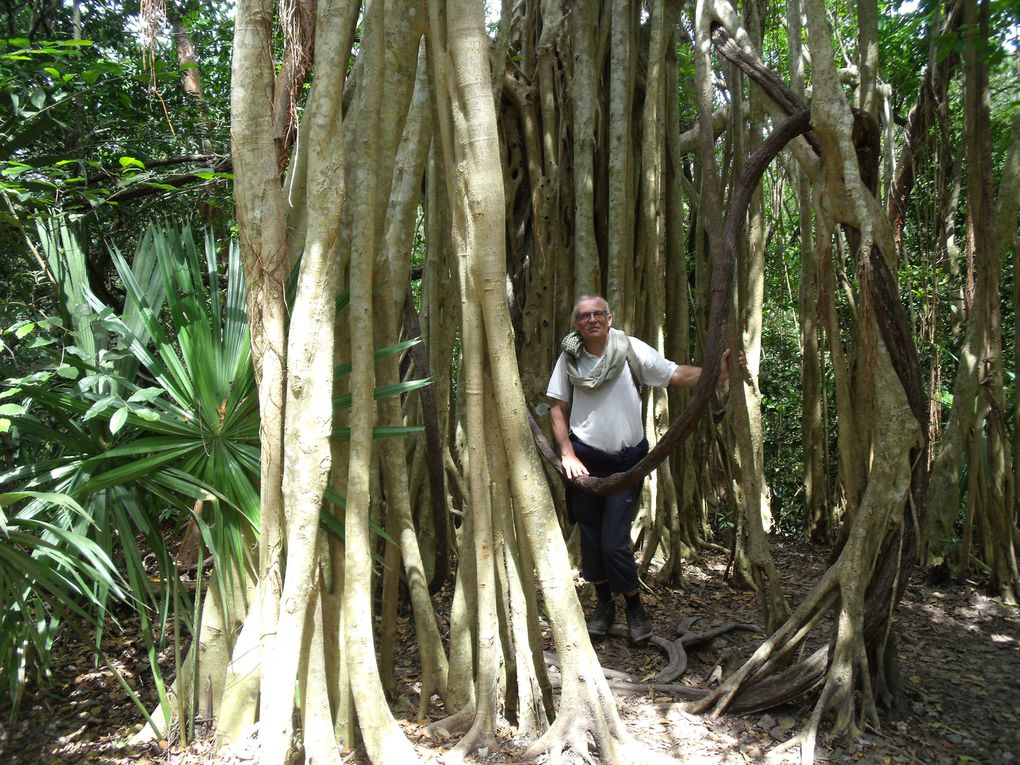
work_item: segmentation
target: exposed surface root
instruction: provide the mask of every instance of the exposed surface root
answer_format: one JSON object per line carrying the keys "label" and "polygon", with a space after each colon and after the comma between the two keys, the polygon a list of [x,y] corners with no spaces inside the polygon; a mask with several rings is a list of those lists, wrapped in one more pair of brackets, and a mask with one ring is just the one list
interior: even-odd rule
{"label": "exposed surface root", "polygon": [[[677,760],[652,750],[633,739],[628,733],[621,731],[610,733],[604,721],[578,711],[566,710],[561,703],[559,716],[550,729],[519,756],[523,762],[531,762],[546,754],[548,763],[562,762],[564,753],[572,752],[590,765],[601,763],[626,763],[630,765],[677,765]],[[598,750],[598,754],[593,757],[592,747]]]}
{"label": "exposed surface root", "polygon": [[454,748],[447,753],[444,759],[448,765],[455,765],[465,762],[467,757],[477,750],[482,749],[490,750],[495,749],[497,744],[496,738],[491,732],[483,731],[482,726],[474,725],[457,744]]}
{"label": "exposed surface root", "polygon": [[[676,694],[689,699],[701,699],[709,692],[673,683],[683,676],[688,666],[687,647],[700,646],[723,634],[735,630],[762,632],[756,625],[731,621],[719,626],[702,632],[694,633],[686,631],[697,617],[685,619],[677,629],[681,636],[672,641],[653,634],[648,642],[662,650],[666,656],[666,666],[651,678],[642,680],[628,673],[603,666],[603,673],[614,691],[629,695],[639,694],[652,690]],[[622,627],[614,626],[607,632],[607,637],[629,639],[629,632]],[[560,666],[556,653],[546,651],[545,656],[546,663],[551,666]]]}
{"label": "exposed surface root", "polygon": [[[901,634],[899,652],[904,668],[905,704],[895,716],[883,716],[882,736],[870,732],[859,740],[831,738],[826,716],[818,733],[814,760],[850,763],[910,762],[913,756],[933,765],[953,765],[960,762],[1007,763],[1016,750],[1016,701],[1020,686],[1020,614],[967,581],[949,580],[934,585],[915,572],[896,618]],[[144,722],[111,677],[80,660],[90,643],[63,642],[57,645],[56,689],[46,694],[29,687],[22,716],[14,726],[8,726],[9,707],[0,709],[8,737],[0,760],[15,765],[36,765],[41,762],[104,762],[110,765],[127,765],[147,758],[180,765],[251,765],[257,761],[257,741],[246,740],[229,749],[216,751],[211,740],[194,742],[186,753],[122,746]],[[715,765],[799,760],[799,739],[774,750],[777,740],[787,739],[808,723],[810,711],[792,710],[715,718],[689,714],[682,701],[690,699],[682,688],[617,687],[609,681],[628,732],[651,749],[666,747],[677,757]],[[720,577],[700,579],[693,568],[685,591],[658,589],[652,624],[666,634],[690,612],[739,621],[755,609],[753,594],[733,591]],[[426,725],[444,714],[434,698],[426,722],[417,717],[419,678],[413,663],[398,671],[400,695],[394,708],[423,762],[439,762],[456,740],[426,734]],[[819,572],[818,550],[790,546],[780,550],[796,596],[800,598]],[[663,661],[656,648],[630,653],[624,641],[613,639],[600,645],[602,661],[638,674],[641,661]],[[103,641],[117,667],[131,667],[146,659],[137,651],[141,641],[110,632]],[[499,748],[482,757],[476,748],[474,756],[478,762],[517,762],[530,740],[501,730]],[[687,675],[705,676],[716,654],[691,651]],[[414,659],[413,630],[401,631],[401,655]],[[751,652],[757,643],[744,632],[732,633],[735,647]],[[153,700],[155,689],[145,684],[138,689],[146,702]],[[124,620],[130,636],[138,635],[137,621]],[[714,572],[722,571],[727,556],[718,556]],[[576,765],[581,761],[572,754],[560,758]]]}
{"label": "exposed surface root", "polygon": [[462,734],[469,730],[474,718],[474,707],[467,707],[444,718],[437,720],[426,727],[425,731],[428,735],[449,738]]}

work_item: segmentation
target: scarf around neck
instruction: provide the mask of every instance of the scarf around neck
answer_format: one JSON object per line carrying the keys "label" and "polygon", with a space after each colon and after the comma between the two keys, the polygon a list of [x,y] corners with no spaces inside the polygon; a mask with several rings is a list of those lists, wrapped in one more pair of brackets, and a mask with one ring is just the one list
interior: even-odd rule
{"label": "scarf around neck", "polygon": [[567,372],[571,383],[575,386],[591,390],[596,389],[606,382],[614,380],[622,370],[627,361],[630,343],[628,337],[623,331],[611,328],[609,330],[605,352],[588,375],[580,375],[577,363],[584,348],[583,339],[579,331],[573,330],[564,337],[560,346],[566,357]]}

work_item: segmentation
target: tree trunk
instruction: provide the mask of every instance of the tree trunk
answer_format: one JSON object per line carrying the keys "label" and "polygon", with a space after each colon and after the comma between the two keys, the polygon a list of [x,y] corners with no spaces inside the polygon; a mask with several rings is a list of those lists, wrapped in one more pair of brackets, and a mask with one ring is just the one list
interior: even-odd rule
{"label": "tree trunk", "polygon": [[260,651],[263,656],[271,655],[279,612],[283,573],[281,557],[284,537],[283,466],[285,310],[284,290],[287,262],[284,200],[279,178],[277,149],[273,140],[273,115],[274,63],[272,57],[272,34],[273,4],[265,0],[243,0],[237,5],[232,69],[231,126],[235,205],[239,225],[247,234],[241,238],[241,255],[248,287],[253,364],[259,388],[261,462],[260,491],[261,523],[259,546],[259,587]]}
{"label": "tree trunk", "polygon": [[[813,214],[809,179],[803,169],[794,166],[791,179],[798,212],[800,268],[798,304],[802,399],[801,433],[804,459],[804,535],[813,542],[831,541],[833,530],[826,474],[826,435],[823,416],[824,402],[822,357],[819,342],[819,294],[817,262],[815,258]],[[801,99],[805,99],[804,62],[802,35],[801,2],[792,0],[787,5],[787,23],[792,89]]]}
{"label": "tree trunk", "polygon": [[[634,85],[636,76],[635,9],[633,0],[611,0],[611,22],[610,73],[608,115],[609,119],[608,159],[608,198],[609,218],[605,296],[615,312],[614,321],[619,328],[629,332],[633,331],[630,303],[628,299],[631,292],[629,281],[634,232],[634,160],[632,146],[634,140],[632,122]],[[594,286],[589,292],[598,292]]]}

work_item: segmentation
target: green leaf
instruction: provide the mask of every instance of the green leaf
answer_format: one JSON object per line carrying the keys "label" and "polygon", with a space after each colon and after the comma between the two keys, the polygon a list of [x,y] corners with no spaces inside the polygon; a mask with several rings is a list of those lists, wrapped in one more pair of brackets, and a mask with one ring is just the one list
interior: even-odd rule
{"label": "green leaf", "polygon": [[126,407],[122,407],[115,412],[110,421],[110,429],[111,433],[115,434],[122,428],[126,421],[130,410]]}
{"label": "green leaf", "polygon": [[206,171],[201,171],[194,174],[197,178],[204,180],[222,179],[225,180],[233,180],[233,173]]}
{"label": "green leaf", "polygon": [[87,411],[83,417],[83,419],[87,421],[97,416],[102,413],[111,406],[118,401],[118,397],[110,395],[112,396],[107,396],[94,403]]}
{"label": "green leaf", "polygon": [[95,84],[99,78],[101,73],[93,69],[89,69],[81,73],[82,79],[90,86]]}
{"label": "green leaf", "polygon": [[162,395],[163,389],[154,387],[148,387],[136,390],[128,399],[129,402],[150,402]]}
{"label": "green leaf", "polygon": [[0,404],[0,415],[13,416],[22,416],[25,412],[24,405],[11,403],[7,403],[3,404]]}
{"label": "green leaf", "polygon": [[77,379],[80,373],[78,368],[65,364],[57,368],[56,372],[59,377],[70,380],[73,380]]}
{"label": "green leaf", "polygon": [[91,521],[89,516],[77,501],[65,494],[50,492],[42,492],[25,490],[0,493],[0,508],[28,499],[37,499],[63,507],[72,511],[87,521]]}
{"label": "green leaf", "polygon": [[57,342],[55,338],[39,335],[38,334],[27,347],[34,349],[44,347],[55,344]]}
{"label": "green leaf", "polygon": [[[9,162],[0,173],[5,177],[16,177],[32,169],[32,166],[21,163]],[[17,104],[15,104],[15,109],[17,109]],[[13,93],[11,98],[14,99]]]}
{"label": "green leaf", "polygon": [[145,170],[145,164],[139,160],[129,156],[120,156],[119,161],[122,168],[136,167]]}

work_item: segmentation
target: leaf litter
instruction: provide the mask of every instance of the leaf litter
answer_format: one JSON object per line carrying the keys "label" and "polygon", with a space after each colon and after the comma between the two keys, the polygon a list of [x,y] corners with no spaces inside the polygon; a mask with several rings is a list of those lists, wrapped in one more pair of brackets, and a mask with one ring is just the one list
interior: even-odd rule
{"label": "leaf litter", "polygon": [[[1020,610],[986,594],[979,581],[952,580],[930,585],[915,571],[896,616],[905,705],[901,712],[884,714],[881,732],[870,730],[854,741],[833,740],[822,727],[816,752],[817,762],[871,765],[1020,765],[1020,642]],[[183,748],[174,740],[132,749],[127,742],[141,726],[140,716],[107,669],[93,662],[90,646],[65,637],[56,644],[52,687],[26,689],[19,720],[11,727],[9,706],[0,705],[0,761],[11,765],[91,763],[97,765],[247,763],[257,762],[256,741],[229,753],[216,753],[208,735]],[[769,759],[769,750],[799,732],[812,708],[809,703],[747,716],[724,715],[716,719],[686,713],[683,699],[650,690],[643,694],[618,696],[620,713],[630,732],[650,749],[699,765],[797,762],[796,752]],[[648,580],[644,598],[656,635],[673,640],[679,627],[697,632],[731,621],[757,623],[758,611],[755,594],[731,587],[724,579],[726,558],[712,553],[685,567],[683,586],[669,589]],[[397,655],[403,658],[395,673],[399,696],[391,706],[424,763],[438,762],[456,742],[428,735],[425,726],[447,714],[434,698],[424,721],[417,718],[417,654],[409,609],[401,607]],[[687,670],[677,683],[704,688],[751,654],[762,637],[736,629],[689,650]],[[107,631],[103,645],[112,663],[151,708],[156,698],[135,619],[122,616],[120,632]],[[641,679],[653,676],[666,663],[662,650],[651,645],[631,646],[625,639],[610,637],[594,642],[602,665]],[[819,572],[826,551],[791,542],[774,545],[791,603],[804,595]],[[494,748],[473,753],[469,760],[487,765],[513,761],[526,745],[509,722],[503,719]],[[589,586],[579,583],[581,602],[589,609],[593,598]],[[450,606],[449,587],[436,598],[441,613]],[[367,762],[361,751],[344,755],[344,762]],[[582,761],[569,752],[564,763]],[[172,676],[172,658],[163,669]]]}

